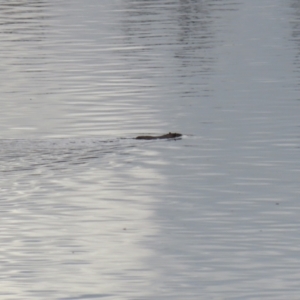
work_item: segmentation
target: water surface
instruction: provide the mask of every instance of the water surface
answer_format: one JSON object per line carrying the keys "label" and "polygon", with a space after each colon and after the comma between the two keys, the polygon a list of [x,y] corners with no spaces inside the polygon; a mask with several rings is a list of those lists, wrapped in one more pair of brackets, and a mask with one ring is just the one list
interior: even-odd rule
{"label": "water surface", "polygon": [[[300,278],[299,233],[300,160],[299,145],[299,40],[300,8],[297,1],[264,0],[260,1],[121,1],[16,1],[2,1],[0,8],[1,71],[0,76],[0,202],[0,243],[0,299],[9,299],[284,299],[298,299]],[[133,137],[143,134],[163,134],[171,131],[184,133],[181,140],[136,141]]]}

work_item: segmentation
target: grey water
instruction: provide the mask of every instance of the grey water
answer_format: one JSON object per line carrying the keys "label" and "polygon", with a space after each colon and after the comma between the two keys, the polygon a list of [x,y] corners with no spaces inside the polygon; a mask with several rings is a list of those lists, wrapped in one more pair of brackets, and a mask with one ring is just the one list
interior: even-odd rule
{"label": "grey water", "polygon": [[[300,258],[300,3],[295,0],[216,1],[212,0],[135,0],[87,1],[5,0],[0,5],[0,257],[0,299],[112,299],[116,300],[133,299],[299,299]],[[170,131],[184,134],[181,140],[138,141],[133,137],[143,134],[164,134]]]}

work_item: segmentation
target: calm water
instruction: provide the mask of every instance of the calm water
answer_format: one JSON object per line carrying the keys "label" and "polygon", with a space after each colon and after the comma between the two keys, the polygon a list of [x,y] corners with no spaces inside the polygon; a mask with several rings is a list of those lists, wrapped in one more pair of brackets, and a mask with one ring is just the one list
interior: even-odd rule
{"label": "calm water", "polygon": [[[0,160],[0,299],[112,299],[116,300],[149,299],[299,299],[300,265],[300,117],[300,4],[295,0],[213,1],[180,0],[42,1],[5,0],[0,3]],[[183,132],[183,139],[175,141],[137,141],[132,138],[141,134],[162,134],[170,131]]]}

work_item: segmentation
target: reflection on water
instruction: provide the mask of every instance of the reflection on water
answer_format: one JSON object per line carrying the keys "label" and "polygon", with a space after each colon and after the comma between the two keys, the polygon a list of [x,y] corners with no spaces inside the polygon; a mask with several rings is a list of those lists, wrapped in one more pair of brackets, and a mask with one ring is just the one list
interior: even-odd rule
{"label": "reflection on water", "polygon": [[158,179],[162,184],[165,180],[148,165],[147,156],[154,158],[158,153],[150,150],[144,151],[132,146],[145,145],[134,141],[120,140],[104,141],[88,139],[80,140],[70,140],[22,141],[1,141],[1,156],[5,161],[1,184],[2,204],[1,232],[0,238],[5,245],[1,252],[2,261],[0,274],[6,274],[2,281],[1,295],[17,296],[23,299],[50,297],[56,299],[66,298],[79,299],[97,298],[128,294],[133,297],[148,294],[144,291],[154,275],[150,267],[143,262],[145,258],[153,255],[151,249],[139,246],[148,237],[154,236],[157,230],[151,220],[153,209],[151,205],[156,200],[151,191]]}
{"label": "reflection on water", "polygon": [[[15,1],[0,2],[0,34],[2,63],[0,69],[0,214],[0,261],[0,298],[7,299],[200,299],[298,299],[300,258],[298,253],[300,160],[299,155],[299,120],[298,20],[297,3],[270,0],[240,1],[198,1],[194,0],[166,1]],[[182,140],[136,141],[133,137],[143,134],[162,134],[175,130],[184,134]]]}
{"label": "reflection on water", "polygon": [[[295,43],[296,45],[295,54],[295,58],[294,62],[297,68],[297,72],[296,75],[298,79],[298,85],[300,85],[300,58],[300,5],[298,1],[291,1],[291,6],[293,13],[290,21],[292,29],[291,38]],[[295,91],[297,94],[299,90],[299,86]],[[299,101],[299,97],[296,96],[298,99]]]}

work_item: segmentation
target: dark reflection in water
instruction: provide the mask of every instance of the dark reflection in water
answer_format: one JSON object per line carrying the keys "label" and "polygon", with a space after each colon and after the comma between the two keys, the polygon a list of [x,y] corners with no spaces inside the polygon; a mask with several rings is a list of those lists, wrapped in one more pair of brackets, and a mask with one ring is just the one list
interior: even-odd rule
{"label": "dark reflection in water", "polygon": [[[4,49],[10,45],[5,42],[12,42],[11,47],[15,43],[22,43],[23,53],[25,57],[31,53],[26,53],[26,44],[28,48],[30,44],[34,47],[39,47],[38,41],[39,42],[45,39],[45,32],[49,26],[44,22],[49,16],[47,10],[49,8],[49,4],[45,1],[29,1],[31,2],[23,1],[2,1],[0,5],[0,10],[1,20],[0,18],[1,39],[5,47],[2,51],[5,53],[9,54],[9,49]],[[23,63],[27,63],[25,59]]]}
{"label": "dark reflection in water", "polygon": [[299,83],[299,88],[300,86],[300,2],[298,1],[292,1],[291,3],[291,7],[293,12],[292,17],[290,22],[292,27],[292,33],[291,31],[292,36],[292,40],[297,44],[297,52],[295,58],[295,64],[297,67]]}
{"label": "dark reflection in water", "polygon": [[[207,77],[211,72],[214,59],[209,51],[214,45],[213,37],[215,33],[215,20],[212,15],[215,8],[214,2],[194,1],[189,1],[169,2],[164,5],[155,2],[135,1],[129,1],[124,12],[126,16],[123,29],[125,32],[129,44],[140,45],[140,50],[135,51],[131,54],[134,60],[138,59],[139,63],[149,68],[149,63],[153,71],[145,75],[155,81],[155,85],[160,86],[160,93],[166,97],[165,101],[170,101],[168,98],[176,98],[171,101],[177,103],[177,93],[183,96],[190,96],[201,93],[199,87],[203,88],[204,94],[207,89]],[[171,85],[177,89],[168,89]]]}

